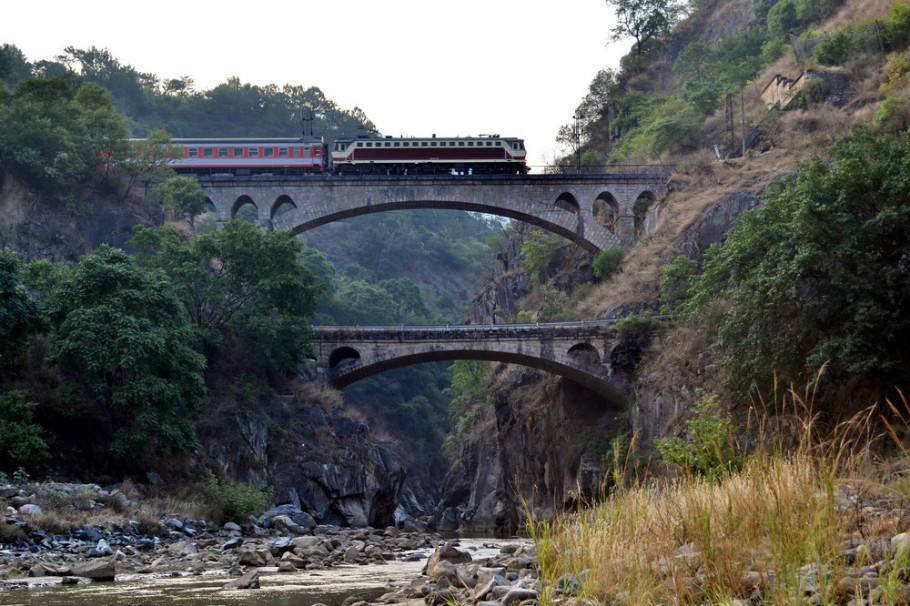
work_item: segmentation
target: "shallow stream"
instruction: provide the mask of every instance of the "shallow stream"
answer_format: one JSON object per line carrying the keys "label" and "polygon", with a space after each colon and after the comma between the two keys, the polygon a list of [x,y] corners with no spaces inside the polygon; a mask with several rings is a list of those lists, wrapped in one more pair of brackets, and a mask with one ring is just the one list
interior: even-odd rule
{"label": "shallow stream", "polygon": [[[422,557],[418,560],[409,562],[397,560],[382,564],[341,566],[328,569],[277,574],[274,568],[263,568],[260,576],[261,590],[222,591],[222,587],[229,579],[223,574],[209,574],[202,576],[165,577],[150,575],[118,575],[116,582],[64,587],[21,589],[10,591],[0,590],[0,606],[155,606],[163,604],[179,604],[185,606],[230,606],[239,604],[261,606],[309,606],[316,603],[338,606],[349,596],[357,595],[369,600],[385,593],[390,585],[409,581],[418,576],[431,550],[427,549],[414,552]],[[516,540],[460,539],[461,548],[471,552],[475,560],[488,558],[498,553],[500,544],[525,542]]]}

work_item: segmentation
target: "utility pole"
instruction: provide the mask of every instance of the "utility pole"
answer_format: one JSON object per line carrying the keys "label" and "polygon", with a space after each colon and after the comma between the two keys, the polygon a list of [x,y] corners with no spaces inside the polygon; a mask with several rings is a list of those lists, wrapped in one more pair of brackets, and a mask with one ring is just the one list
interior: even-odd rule
{"label": "utility pole", "polygon": [[313,137],[313,129],[314,113],[307,107],[303,107],[301,110],[301,115],[302,137],[307,138],[307,130],[309,130],[309,136]]}
{"label": "utility pole", "polygon": [[577,172],[580,172],[581,165],[580,160],[580,138],[579,121],[581,117],[577,111],[574,116],[575,126],[574,125],[575,145],[576,169]]}

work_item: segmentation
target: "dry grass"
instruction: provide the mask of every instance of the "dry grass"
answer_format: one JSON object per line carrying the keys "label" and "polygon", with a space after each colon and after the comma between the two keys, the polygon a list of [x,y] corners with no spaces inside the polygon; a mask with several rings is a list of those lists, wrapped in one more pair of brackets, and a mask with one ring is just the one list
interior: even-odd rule
{"label": "dry grass", "polygon": [[[815,384],[802,393],[788,392],[780,404],[757,404],[752,410],[750,432],[758,437],[759,447],[749,456],[742,470],[715,481],[692,477],[650,481],[618,490],[601,504],[550,523],[529,523],[538,547],[544,603],[552,603],[559,580],[568,572],[585,579],[583,596],[599,601],[638,605],[719,603],[761,594],[762,603],[783,604],[803,603],[806,584],[814,583],[823,603],[845,602],[837,586],[846,573],[845,539],[868,544],[906,529],[910,521],[892,511],[904,511],[907,496],[898,494],[893,482],[885,483],[868,473],[868,451],[873,441],[877,407],[869,407],[829,431],[826,439],[817,439],[818,416],[812,413]],[[873,516],[863,497],[874,494],[903,499],[898,507]],[[900,572],[882,567],[882,584],[886,591],[897,591]],[[846,495],[854,495],[855,516],[841,506]]]}

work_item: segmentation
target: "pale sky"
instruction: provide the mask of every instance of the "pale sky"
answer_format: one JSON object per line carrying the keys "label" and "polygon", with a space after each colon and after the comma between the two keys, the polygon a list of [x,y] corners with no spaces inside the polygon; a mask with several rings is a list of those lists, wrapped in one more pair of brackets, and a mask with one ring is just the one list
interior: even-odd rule
{"label": "pale sky", "polygon": [[609,32],[615,19],[603,0],[346,0],[342,2],[298,0],[161,0],[138,2],[119,0],[6,0],[0,19],[0,41],[18,45],[31,61],[52,58],[67,46],[107,48],[122,62],[162,77],[192,76],[198,89],[210,88],[232,75],[256,84],[287,83],[318,86],[342,108],[361,107],[384,134],[422,136],[435,133],[440,136],[492,134],[525,138],[529,164],[543,164],[557,153],[555,136],[560,124],[567,123],[597,70],[616,65],[631,43],[610,43]]}

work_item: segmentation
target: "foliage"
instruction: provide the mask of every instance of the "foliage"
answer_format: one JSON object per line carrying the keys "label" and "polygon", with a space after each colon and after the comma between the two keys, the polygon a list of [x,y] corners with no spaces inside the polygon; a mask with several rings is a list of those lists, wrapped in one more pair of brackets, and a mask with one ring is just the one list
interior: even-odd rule
{"label": "foliage", "polygon": [[[724,364],[731,369],[736,386],[744,393],[779,372],[785,382],[812,375],[828,360],[834,377],[856,376],[881,386],[900,384],[908,373],[904,344],[910,335],[910,317],[905,306],[910,297],[910,282],[906,277],[906,259],[910,257],[910,179],[910,145],[906,136],[874,135],[863,129],[831,147],[832,164],[816,158],[799,166],[795,178],[781,183],[766,197],[764,205],[740,218],[723,245],[708,251],[704,273],[692,282],[684,306],[689,314],[716,329]],[[719,318],[715,312],[720,300],[726,310]]]}
{"label": "foliage", "polygon": [[638,365],[644,355],[646,349],[650,343],[652,335],[658,324],[656,319],[648,312],[643,312],[638,314],[627,315],[616,322],[615,326],[617,333],[618,341],[611,354],[611,366],[615,369],[631,373]]}
{"label": "foliage", "polygon": [[172,176],[155,185],[151,192],[152,198],[156,200],[163,205],[165,209],[169,210],[179,215],[193,217],[205,211],[205,197],[198,180],[191,176]]}
{"label": "foliage", "polygon": [[490,395],[489,381],[491,376],[492,367],[489,362],[474,360],[459,360],[452,363],[449,367],[451,378],[450,386],[444,391],[450,399],[449,416],[454,429],[447,442],[447,450],[451,451],[452,447],[470,426],[474,416],[476,407],[487,402]]}
{"label": "foliage", "polygon": [[910,43],[910,3],[906,2],[896,2],[890,6],[888,19],[885,24],[885,30],[887,39],[892,49],[906,48]]}
{"label": "foliage", "polygon": [[94,400],[101,405],[115,432],[111,450],[120,460],[136,463],[141,455],[153,449],[162,452],[189,450],[196,444],[193,428],[187,416],[201,401],[205,393],[202,373],[206,360],[192,348],[193,337],[181,321],[183,310],[169,278],[164,272],[144,269],[122,251],[104,245],[82,258],[61,288],[59,299],[62,307],[54,336],[56,359],[63,371],[84,387]]}
{"label": "foliage", "polygon": [[910,127],[910,100],[902,96],[888,96],[880,105],[873,118],[873,124],[882,131],[894,133],[905,131]]}
{"label": "foliage", "polygon": [[9,170],[16,172],[35,186],[45,188],[65,198],[71,195],[70,189],[79,184],[106,179],[113,168],[127,157],[127,132],[125,120],[115,111],[103,89],[89,83],[76,88],[62,78],[24,80],[10,96],[0,96],[0,171]]}
{"label": "foliage", "polygon": [[269,498],[268,493],[246,484],[233,482],[225,479],[219,479],[208,470],[204,482],[201,488],[199,496],[200,502],[209,509],[214,518],[221,522],[231,521],[237,523],[246,523],[249,516],[261,514],[268,504]]}
{"label": "foliage", "polygon": [[686,439],[674,438],[656,441],[655,446],[665,461],[678,466],[688,475],[703,476],[716,481],[728,474],[740,470],[743,462],[735,447],[735,432],[733,424],[729,416],[721,413],[717,396],[712,393],[703,397],[695,407],[693,417],[687,422]]}
{"label": "foliage", "polygon": [[12,477],[12,483],[17,486],[23,486],[27,484],[30,479],[30,475],[26,472],[24,468],[20,466],[13,472]]}
{"label": "foliage", "polygon": [[10,44],[0,45],[0,83],[4,83],[10,88],[14,88],[21,81],[29,77],[31,71],[31,67],[22,51],[15,46]]}
{"label": "foliage", "polygon": [[577,319],[570,303],[569,296],[563,291],[550,284],[542,285],[540,292],[543,301],[538,314],[538,321],[543,322],[556,322],[573,321]]}
{"label": "foliage", "polygon": [[533,282],[541,283],[544,272],[551,261],[553,255],[560,245],[559,240],[549,236],[541,230],[534,230],[521,244],[521,254],[524,268],[529,274]]}
{"label": "foliage", "polygon": [[640,55],[649,50],[653,44],[667,36],[673,27],[685,11],[685,6],[681,3],[674,0],[607,0],[608,4],[614,8],[616,16],[616,24],[612,31],[613,40],[618,40],[628,37],[635,38],[635,53]]}
{"label": "foliage", "polygon": [[886,76],[886,81],[881,86],[881,91],[887,95],[891,95],[897,92],[902,88],[910,84],[910,58],[904,53],[891,53],[888,57],[883,69]]}
{"label": "foliage", "polygon": [[593,273],[595,278],[600,281],[606,281],[617,271],[623,258],[623,250],[618,248],[612,248],[598,253],[595,257],[593,263]]}
{"label": "foliage", "polygon": [[661,309],[662,313],[676,317],[680,316],[682,306],[686,301],[693,280],[697,274],[698,266],[696,262],[684,255],[679,255],[670,263],[661,268],[659,285]]}
{"label": "foliage", "polygon": [[27,401],[25,392],[18,389],[0,394],[0,462],[33,466],[47,456],[48,452],[47,445],[42,436],[43,430],[34,420],[34,408],[38,405]]}
{"label": "foliage", "polygon": [[0,248],[0,366],[10,365],[22,354],[32,333],[38,329],[40,324],[37,307],[24,285],[21,265],[16,254]]}
{"label": "foliage", "polygon": [[300,244],[288,232],[265,232],[250,224],[231,220],[221,230],[186,240],[176,230],[169,228],[152,229],[140,227],[131,243],[143,251],[138,260],[146,267],[163,272],[169,276],[182,303],[181,316],[213,345],[234,339],[242,344],[249,365],[273,373],[289,373],[304,357],[308,347],[309,321],[316,295],[312,276],[299,260]]}

